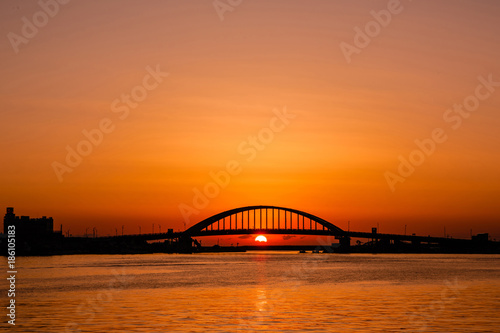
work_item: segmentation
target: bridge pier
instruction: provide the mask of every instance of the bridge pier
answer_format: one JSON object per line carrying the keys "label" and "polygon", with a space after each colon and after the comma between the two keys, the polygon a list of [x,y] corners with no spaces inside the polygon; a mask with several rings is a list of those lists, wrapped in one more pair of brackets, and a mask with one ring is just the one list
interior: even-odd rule
{"label": "bridge pier", "polygon": [[351,237],[347,236],[343,236],[339,238],[339,243],[340,245],[339,250],[342,252],[350,252],[350,245]]}
{"label": "bridge pier", "polygon": [[178,250],[177,248],[178,253],[190,254],[193,253],[193,239],[189,236],[182,235],[184,236],[180,236],[178,240]]}

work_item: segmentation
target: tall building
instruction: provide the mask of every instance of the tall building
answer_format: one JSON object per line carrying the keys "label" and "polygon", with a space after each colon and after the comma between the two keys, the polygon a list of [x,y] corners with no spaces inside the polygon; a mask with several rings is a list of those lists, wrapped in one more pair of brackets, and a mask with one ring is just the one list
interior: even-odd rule
{"label": "tall building", "polygon": [[13,225],[15,226],[16,237],[20,237],[33,238],[37,237],[50,236],[54,234],[53,227],[53,218],[51,217],[48,218],[44,216],[41,218],[31,218],[28,216],[15,216],[13,207],[7,207],[6,213],[4,217],[4,234],[8,234],[8,226]]}

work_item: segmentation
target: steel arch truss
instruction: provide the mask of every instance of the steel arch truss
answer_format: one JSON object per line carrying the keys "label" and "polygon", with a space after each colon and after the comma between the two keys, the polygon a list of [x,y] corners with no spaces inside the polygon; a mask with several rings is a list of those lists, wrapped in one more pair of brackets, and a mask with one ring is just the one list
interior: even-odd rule
{"label": "steel arch truss", "polygon": [[311,214],[301,211],[293,209],[273,206],[249,206],[229,210],[216,214],[194,225],[185,231],[185,235],[194,236],[224,235],[235,234],[253,234],[257,233],[278,234],[335,235],[341,235],[345,232],[338,227],[323,219]]}

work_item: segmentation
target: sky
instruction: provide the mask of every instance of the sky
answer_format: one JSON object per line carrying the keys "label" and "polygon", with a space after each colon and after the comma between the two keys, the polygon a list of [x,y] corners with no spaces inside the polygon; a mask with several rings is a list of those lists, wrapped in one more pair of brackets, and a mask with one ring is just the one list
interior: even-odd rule
{"label": "sky", "polygon": [[469,237],[471,233],[487,232],[500,240],[500,134],[500,62],[500,2],[492,0],[396,1],[298,1],[286,0],[154,1],[41,1],[7,0],[0,2],[0,25],[3,37],[0,43],[0,150],[3,157],[0,166],[0,209],[14,206],[16,215],[52,216],[56,228],[77,236],[96,226],[100,235],[114,234],[123,227],[125,233],[151,232],[153,225],[180,231],[212,215],[233,208],[252,205],[272,205],[298,209],[326,219],[341,228],[365,232],[378,224],[381,232],[402,233],[406,224],[409,233],[442,236],[444,231],[454,237]]}

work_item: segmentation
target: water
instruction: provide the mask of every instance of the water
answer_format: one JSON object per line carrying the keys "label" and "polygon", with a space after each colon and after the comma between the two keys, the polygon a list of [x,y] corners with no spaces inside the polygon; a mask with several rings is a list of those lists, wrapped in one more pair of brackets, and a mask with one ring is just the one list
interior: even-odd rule
{"label": "water", "polygon": [[[18,332],[371,332],[500,332],[500,255],[358,255],[264,252],[184,255],[86,255],[18,258],[17,292],[16,297],[17,313],[16,326],[8,328]],[[4,290],[8,289],[4,282],[1,286]]]}

